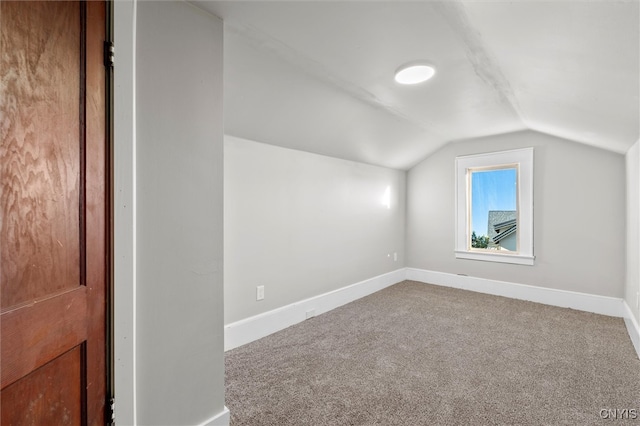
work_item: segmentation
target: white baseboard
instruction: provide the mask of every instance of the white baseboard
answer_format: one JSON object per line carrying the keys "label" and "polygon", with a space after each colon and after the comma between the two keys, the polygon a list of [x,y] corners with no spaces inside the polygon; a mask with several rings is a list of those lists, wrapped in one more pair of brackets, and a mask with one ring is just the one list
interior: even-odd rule
{"label": "white baseboard", "polygon": [[225,351],[235,348],[273,333],[305,320],[307,312],[312,310],[318,315],[388,287],[405,279],[405,268],[402,268],[326,293],[304,300],[226,325],[224,330],[225,334]]}
{"label": "white baseboard", "polygon": [[[604,315],[623,318],[633,345],[640,359],[640,328],[629,307],[623,299],[590,294],[494,280],[413,268],[403,268],[381,275],[329,292],[226,325],[225,330],[225,351],[232,349],[261,338],[305,320],[307,312],[313,310],[316,316],[405,280],[412,280],[430,284],[461,289],[578,310]],[[206,422],[207,426],[215,424]]]}
{"label": "white baseboard", "polygon": [[413,268],[406,268],[406,279],[443,286],[456,288],[494,295],[535,302],[555,306],[568,308],[616,317],[627,317],[622,299],[611,297],[534,286],[473,277],[462,275],[431,271]]}
{"label": "white baseboard", "polygon": [[229,426],[230,422],[230,411],[225,405],[223,411],[210,419],[197,426]]}
{"label": "white baseboard", "polygon": [[624,306],[626,313],[624,318],[628,333],[630,337],[638,357],[640,360],[640,327],[636,319],[633,314],[631,309],[628,304],[624,300]]}

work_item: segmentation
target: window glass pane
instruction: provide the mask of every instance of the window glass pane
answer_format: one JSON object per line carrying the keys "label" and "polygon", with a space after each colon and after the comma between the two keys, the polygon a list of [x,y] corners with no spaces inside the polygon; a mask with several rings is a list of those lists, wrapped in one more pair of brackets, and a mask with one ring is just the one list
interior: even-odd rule
{"label": "window glass pane", "polygon": [[518,171],[517,166],[497,169],[470,169],[471,199],[469,216],[472,233],[470,237],[469,248],[476,249],[518,251],[517,226],[517,193]]}

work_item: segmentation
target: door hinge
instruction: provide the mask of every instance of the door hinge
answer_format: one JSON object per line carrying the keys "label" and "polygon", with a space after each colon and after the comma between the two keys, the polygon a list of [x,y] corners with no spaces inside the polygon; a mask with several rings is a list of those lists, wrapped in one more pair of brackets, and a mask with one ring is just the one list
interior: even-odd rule
{"label": "door hinge", "polygon": [[105,419],[107,424],[115,424],[115,398],[113,397],[109,397],[106,402],[107,402],[105,409],[105,415],[106,419]]}
{"label": "door hinge", "polygon": [[110,68],[114,67],[114,56],[115,50],[114,43],[110,41],[105,41],[104,44],[104,63],[105,67]]}

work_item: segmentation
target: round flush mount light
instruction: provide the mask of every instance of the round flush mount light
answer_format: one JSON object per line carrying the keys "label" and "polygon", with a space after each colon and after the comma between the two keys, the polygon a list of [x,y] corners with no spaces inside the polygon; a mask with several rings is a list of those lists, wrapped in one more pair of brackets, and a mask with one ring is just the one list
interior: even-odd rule
{"label": "round flush mount light", "polygon": [[421,83],[430,79],[435,75],[435,69],[433,66],[423,63],[414,63],[406,64],[400,67],[395,74],[395,81],[400,84],[411,85]]}

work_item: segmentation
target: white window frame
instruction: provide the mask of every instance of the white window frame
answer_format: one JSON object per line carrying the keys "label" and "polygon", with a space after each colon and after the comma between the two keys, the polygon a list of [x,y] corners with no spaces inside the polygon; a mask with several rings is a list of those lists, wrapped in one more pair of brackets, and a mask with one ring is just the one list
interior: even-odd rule
{"label": "white window frame", "polygon": [[[525,265],[533,265],[535,260],[533,238],[533,165],[534,151],[532,147],[521,149],[456,157],[455,163],[456,171],[456,219],[455,258]],[[471,208],[470,204],[471,194],[470,182],[471,172],[475,169],[502,168],[518,167],[518,182],[517,201],[518,251],[514,252],[488,250],[471,248]]]}

